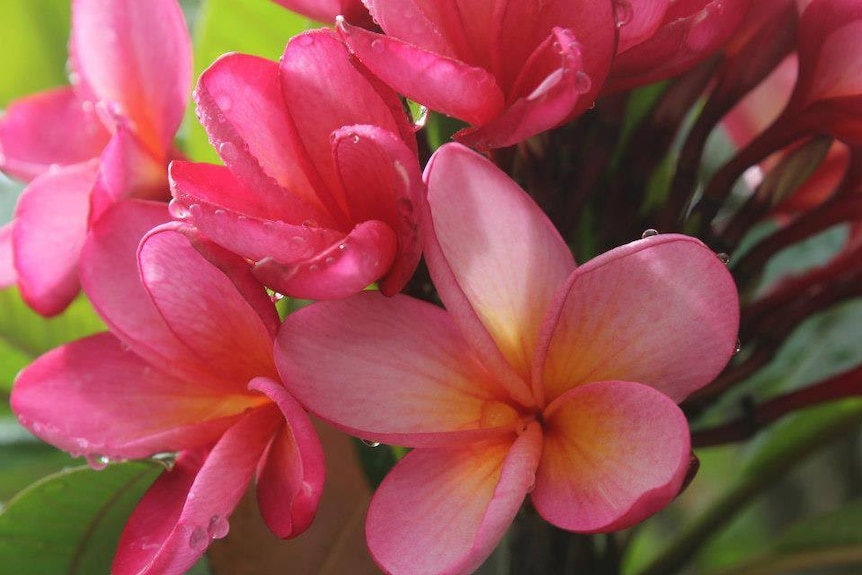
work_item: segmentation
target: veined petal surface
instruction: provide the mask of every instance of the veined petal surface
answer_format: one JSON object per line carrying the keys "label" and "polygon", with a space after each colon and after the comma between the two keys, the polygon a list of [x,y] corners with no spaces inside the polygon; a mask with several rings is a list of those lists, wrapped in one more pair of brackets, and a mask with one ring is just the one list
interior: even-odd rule
{"label": "veined petal surface", "polygon": [[545,519],[561,528],[581,532],[614,531],[632,526],[665,506],[678,494],[687,470],[690,457],[690,442],[687,420],[676,404],[666,395],[641,384],[615,381],[593,383],[571,390],[559,398],[545,410],[543,453],[536,476],[536,485],[531,497],[536,509]]}

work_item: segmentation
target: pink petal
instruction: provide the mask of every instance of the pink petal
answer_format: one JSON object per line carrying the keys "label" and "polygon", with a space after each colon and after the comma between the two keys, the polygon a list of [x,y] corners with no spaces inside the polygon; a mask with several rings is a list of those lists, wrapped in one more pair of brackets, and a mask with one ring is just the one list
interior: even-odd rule
{"label": "pink petal", "polygon": [[120,200],[134,198],[166,201],[169,197],[167,174],[167,168],[163,161],[153,156],[139,139],[124,125],[120,123],[100,157],[99,174],[93,190],[91,221],[98,219],[107,208]]}
{"label": "pink petal", "polygon": [[484,69],[432,52],[396,38],[373,33],[339,22],[338,27],[352,51],[372,72],[400,93],[441,113],[461,119],[471,124],[482,125],[497,116],[504,109],[504,96],[493,75]]}
{"label": "pink petal", "polygon": [[368,14],[360,0],[273,0],[290,10],[323,23],[333,23],[337,16],[341,15],[352,21],[357,20],[361,21],[368,18]]}
{"label": "pink petal", "polygon": [[546,520],[564,529],[581,532],[613,531],[630,527],[663,508],[678,494],[687,471],[691,451],[687,419],[671,399],[656,390],[637,383],[610,381],[590,384],[568,391],[545,410],[543,453],[536,476],[536,486],[531,496],[536,509]]}
{"label": "pink petal", "polygon": [[672,0],[626,0],[615,4],[615,14],[619,31],[619,39],[617,47],[617,53],[622,53],[648,39],[657,31]]}
{"label": "pink petal", "polygon": [[52,166],[65,166],[86,161],[97,156],[108,140],[108,134],[95,114],[92,105],[83,104],[70,88],[57,88],[16,101],[7,108],[0,124],[0,168],[13,177],[28,181],[45,172]]}
{"label": "pink petal", "polygon": [[251,382],[249,388],[263,392],[278,405],[285,419],[285,423],[274,437],[258,470],[257,490],[259,506],[264,519],[272,532],[283,538],[296,536],[305,531],[310,525],[315,516],[323,489],[325,476],[324,456],[321,443],[305,411],[280,383],[264,378],[257,378]]}
{"label": "pink petal", "polygon": [[333,154],[345,193],[348,211],[353,221],[382,220],[396,233],[397,243],[395,259],[391,267],[379,281],[380,290],[386,295],[392,295],[400,291],[411,277],[418,263],[422,251],[418,231],[418,211],[415,207],[425,201],[425,187],[416,157],[400,138],[375,126],[349,126],[333,132]]}
{"label": "pink petal", "polygon": [[389,226],[379,221],[367,221],[357,225],[345,238],[303,261],[292,265],[284,265],[271,258],[263,259],[254,266],[254,273],[263,284],[282,294],[309,299],[333,299],[346,297],[361,291],[382,276],[392,266],[397,248],[397,237]]}
{"label": "pink petal", "polygon": [[79,292],[78,261],[86,237],[90,195],[96,178],[97,162],[92,161],[47,172],[30,183],[19,198],[14,217],[12,240],[14,259],[21,295],[32,308],[42,315],[49,316],[62,312]]}
{"label": "pink petal", "polygon": [[542,448],[541,430],[535,422],[513,442],[506,440],[472,444],[462,448],[417,449],[407,455],[387,476],[373,497],[367,516],[366,531],[369,548],[376,561],[388,573],[413,575],[471,573],[491,554],[511,523],[535,480],[535,472]]}
{"label": "pink petal", "polygon": [[468,52],[463,29],[458,29],[461,19],[455,2],[430,2],[422,0],[402,0],[395,2],[387,0],[363,0],[374,19],[385,32],[387,36],[408,41],[415,46],[431,52],[456,59]]}
{"label": "pink petal", "polygon": [[483,149],[502,147],[513,145],[527,138],[562,124],[572,115],[581,96],[592,89],[592,82],[583,69],[580,46],[569,31],[556,28],[540,47],[525,67],[512,92],[518,96],[503,113],[489,123],[476,129],[468,129],[456,134],[457,141]]}
{"label": "pink petal", "polygon": [[377,293],[363,293],[343,300],[317,303],[288,315],[276,342],[276,361],[286,387],[309,410],[340,428],[366,439],[408,446],[455,445],[472,438],[512,433],[520,417],[504,393],[479,363],[443,310],[429,304],[400,295],[386,298]]}
{"label": "pink petal", "polygon": [[242,54],[229,54],[220,58],[201,75],[195,94],[200,119],[225,164],[249,192],[242,195],[264,208],[270,217],[287,218],[299,211],[303,213],[320,212],[314,219],[329,218],[327,209],[315,191],[322,183],[309,181],[309,175],[314,176],[313,165],[304,150],[284,104],[279,81],[279,67],[277,63],[258,57]]}
{"label": "pink petal", "polygon": [[12,230],[13,222],[10,222],[0,227],[0,289],[4,289],[12,286],[17,283],[17,273],[14,266],[12,240]]}
{"label": "pink petal", "polygon": [[[426,237],[425,254],[430,272],[442,300],[469,340],[481,353],[485,365],[494,366],[495,372],[519,401],[529,405],[531,400],[522,388],[530,379],[531,364],[541,323],[555,292],[575,265],[566,244],[536,204],[506,175],[486,159],[460,145],[450,144],[440,148],[431,159],[425,173],[431,214],[425,222]],[[513,368],[523,382],[515,381],[504,373]]]}
{"label": "pink petal", "polygon": [[155,365],[172,364],[172,369],[190,373],[205,371],[205,366],[199,364],[188,372],[189,358],[194,356],[166,325],[141,283],[136,256],[139,242],[150,229],[168,221],[169,215],[165,204],[132,200],[117,203],[102,216],[90,232],[81,255],[81,282],[94,307],[115,335],[136,353]]}
{"label": "pink petal", "polygon": [[173,137],[182,119],[191,84],[191,45],[188,32],[179,4],[174,0],[74,0],[70,48],[73,69],[80,75],[81,88],[87,97],[111,107],[118,107],[117,113],[133,122],[134,130],[154,155],[160,155],[171,148]]}
{"label": "pink petal", "polygon": [[184,573],[201,557],[212,540],[226,536],[229,529],[228,519],[248,486],[257,464],[271,436],[277,429],[281,419],[276,409],[269,407],[252,411],[227,431],[202,462],[179,468],[179,475],[173,471],[164,473],[149,490],[131,516],[122,535],[111,573],[118,575],[154,575]]}
{"label": "pink petal", "polygon": [[65,345],[42,356],[20,373],[15,383],[11,403],[21,422],[37,436],[62,449],[76,454],[105,456],[111,458],[131,458],[146,457],[155,453],[192,448],[213,441],[247,408],[261,403],[260,397],[241,393],[230,396],[211,390],[201,380],[177,378],[171,370],[163,371],[131,352],[110,334],[100,334]]}
{"label": "pink petal", "polygon": [[223,166],[174,161],[170,166],[171,185],[174,198],[171,209],[176,217],[193,225],[212,241],[250,260],[257,261],[270,257],[285,264],[304,260],[326,249],[334,243],[344,238],[345,233],[332,229],[334,222],[326,213],[303,204],[291,196],[285,196],[285,204],[275,211],[265,203],[270,201],[263,196],[246,188]]}
{"label": "pink petal", "polygon": [[[273,360],[271,322],[263,320],[262,315],[271,320],[274,307],[261,286],[257,286],[258,292],[256,299],[247,298],[223,271],[201,256],[185,235],[167,225],[151,231],[141,243],[138,252],[138,263],[141,281],[167,326],[190,351],[195,362],[202,362],[211,374],[233,384],[236,389],[244,389],[248,381],[257,376],[276,376]],[[233,266],[234,273],[248,273],[248,268],[241,263]],[[221,250],[220,259],[234,257]]]}
{"label": "pink petal", "polygon": [[739,322],[739,302],[734,281],[723,263],[701,241],[685,236],[668,234],[634,242],[610,251],[586,263],[571,275],[562,289],[543,329],[541,351],[547,350],[547,358],[537,357],[536,366],[540,369],[547,403],[574,387],[592,381],[618,380],[636,381],[652,386],[679,402],[693,391],[710,382],[723,368],[734,353]]}
{"label": "pink petal", "polygon": [[335,32],[330,30],[317,30],[301,34],[291,39],[286,48],[280,63],[280,78],[284,102],[307,152],[325,186],[317,186],[317,192],[327,206],[344,205],[331,151],[331,134],[343,126],[362,124],[374,125],[399,136],[415,151],[415,138],[412,127],[397,95],[357,66]]}

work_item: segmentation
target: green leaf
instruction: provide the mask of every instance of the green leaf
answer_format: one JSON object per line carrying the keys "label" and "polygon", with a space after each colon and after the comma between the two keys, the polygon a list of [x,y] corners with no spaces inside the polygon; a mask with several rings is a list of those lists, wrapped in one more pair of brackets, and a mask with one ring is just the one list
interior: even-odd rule
{"label": "green leaf", "polygon": [[12,416],[7,415],[0,417],[0,459],[3,463],[0,475],[0,507],[14,495],[26,486],[44,476],[58,471],[73,462],[69,455],[39,441],[20,426]]}
{"label": "green leaf", "polygon": [[[221,55],[230,52],[238,52],[256,55],[276,60],[280,57],[288,40],[293,36],[314,26],[314,22],[285,9],[274,2],[239,0],[207,0],[200,8],[194,33],[195,70],[198,75]],[[191,160],[220,163],[218,156],[209,143],[206,134],[195,116],[194,109],[191,105],[185,118],[184,149]]]}
{"label": "green leaf", "polygon": [[0,5],[0,68],[3,80],[0,84],[0,108],[5,108],[9,102],[22,96],[66,83],[65,69],[70,20],[70,3],[50,0],[4,0]]}
{"label": "green leaf", "polygon": [[76,299],[64,313],[54,318],[45,319],[28,308],[15,289],[0,290],[0,391],[9,391],[15,376],[19,370],[43,353],[63,343],[105,330],[105,325],[93,310],[88,301],[82,296]]}
{"label": "green leaf", "polygon": [[5,572],[17,575],[92,574],[109,573],[112,560],[124,525],[137,502],[162,469],[159,465],[142,463],[126,463],[109,466],[106,470],[96,472],[84,467],[65,471],[46,478],[31,486],[14,498],[0,516],[0,564]]}

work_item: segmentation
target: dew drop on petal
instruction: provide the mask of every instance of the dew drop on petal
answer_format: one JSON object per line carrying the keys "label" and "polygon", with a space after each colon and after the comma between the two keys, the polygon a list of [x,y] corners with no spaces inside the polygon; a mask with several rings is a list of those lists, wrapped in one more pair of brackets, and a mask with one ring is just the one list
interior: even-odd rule
{"label": "dew drop on petal", "polygon": [[727,265],[729,264],[731,260],[730,256],[726,253],[721,252],[717,254],[718,259],[724,264]]}
{"label": "dew drop on petal", "polygon": [[306,240],[302,237],[296,236],[288,240],[288,249],[293,252],[299,252],[306,248]]}
{"label": "dew drop on petal", "polygon": [[362,443],[371,448],[375,448],[381,446],[380,442],[375,441],[371,440],[361,439]]}
{"label": "dew drop on petal", "polygon": [[157,463],[163,467],[168,471],[172,470],[176,462],[177,454],[172,452],[168,452],[164,453],[158,453],[152,456],[151,459],[153,462]]}
{"label": "dew drop on petal", "polygon": [[168,205],[168,209],[171,216],[176,219],[182,220],[188,217],[189,213],[187,209],[181,202],[176,199],[172,199]]}
{"label": "dew drop on petal", "polygon": [[200,218],[202,214],[202,207],[198,204],[193,204],[188,207],[188,211],[189,215],[193,218]]}
{"label": "dew drop on petal", "polygon": [[315,229],[320,227],[318,223],[314,220],[310,219],[302,221],[302,226],[311,229]]}
{"label": "dew drop on petal", "polygon": [[86,456],[85,459],[89,467],[95,471],[99,471],[104,470],[108,466],[109,462],[109,458],[103,455],[96,455],[92,454]]}
{"label": "dew drop on petal", "polygon": [[235,160],[238,156],[238,151],[236,145],[231,142],[222,142],[218,148],[218,152],[221,157],[226,160]]}
{"label": "dew drop on petal", "polygon": [[350,136],[352,142],[355,144],[359,143],[360,139],[360,137],[358,134],[352,133],[348,136]]}
{"label": "dew drop on petal", "polygon": [[429,114],[428,108],[423,105],[419,105],[415,111],[413,115],[413,125],[416,130],[423,128],[426,125]]}
{"label": "dew drop on petal", "polygon": [[227,519],[220,515],[215,515],[210,518],[207,530],[208,536],[213,539],[222,539],[229,533],[229,523]]}
{"label": "dew drop on petal", "polygon": [[658,231],[654,229],[646,229],[642,234],[641,238],[644,239],[652,237],[659,235]]}
{"label": "dew drop on petal", "polygon": [[614,15],[617,27],[620,28],[631,22],[633,15],[633,9],[629,0],[614,0]]}
{"label": "dew drop on petal", "polygon": [[196,551],[203,551],[208,546],[210,538],[204,528],[200,527],[196,527],[191,532],[189,536],[188,543],[190,548]]}
{"label": "dew drop on petal", "polygon": [[312,264],[308,267],[308,271],[313,272],[317,271],[318,270],[318,266],[316,264]]}
{"label": "dew drop on petal", "polygon": [[735,355],[739,353],[740,352],[742,347],[741,340],[737,338],[733,354]]}
{"label": "dew drop on petal", "polygon": [[325,265],[331,265],[335,263],[335,258],[331,256],[330,256],[325,259]]}
{"label": "dew drop on petal", "polygon": [[378,53],[382,53],[385,47],[383,41],[379,39],[377,39],[371,42],[371,48],[374,52]]}

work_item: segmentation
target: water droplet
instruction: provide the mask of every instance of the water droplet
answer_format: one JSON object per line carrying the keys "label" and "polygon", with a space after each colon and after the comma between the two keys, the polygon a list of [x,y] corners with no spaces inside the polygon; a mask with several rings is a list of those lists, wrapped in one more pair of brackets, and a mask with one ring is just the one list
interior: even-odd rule
{"label": "water droplet", "polygon": [[201,527],[197,527],[192,530],[188,540],[190,548],[196,551],[203,551],[208,546],[210,538],[205,530]]}
{"label": "water droplet", "polygon": [[202,207],[198,204],[193,204],[188,207],[189,214],[192,218],[196,219],[200,218],[202,214]]}
{"label": "water droplet", "polygon": [[172,470],[176,462],[176,453],[167,452],[165,453],[159,453],[152,456],[151,459],[153,462],[157,463],[163,467],[168,471]]}
{"label": "water droplet", "polygon": [[91,455],[86,455],[85,459],[90,468],[96,471],[100,471],[105,469],[110,462],[109,458],[103,455]]}
{"label": "water droplet", "polygon": [[734,350],[734,355],[738,354],[741,350],[742,345],[741,343],[741,339],[737,338]]}
{"label": "water droplet", "polygon": [[208,525],[207,532],[210,538],[215,539],[222,539],[229,533],[229,523],[227,519],[219,515],[215,515],[211,517]]}
{"label": "water droplet", "polygon": [[642,234],[641,239],[645,239],[659,235],[658,231],[654,229],[646,229]]}
{"label": "water droplet", "polygon": [[218,147],[218,153],[224,160],[229,161],[235,160],[238,156],[238,152],[237,148],[235,144],[231,142],[222,142]]}
{"label": "water droplet", "polygon": [[338,249],[340,250],[344,250],[347,248],[347,244],[346,243],[342,243],[338,245]]}
{"label": "water droplet", "polygon": [[374,52],[378,53],[382,53],[383,52],[385,47],[383,41],[379,39],[377,39],[371,42],[371,48]]}
{"label": "water droplet", "polygon": [[217,209],[214,211],[214,215],[217,217],[222,217],[226,215],[226,211],[222,209]]}
{"label": "water droplet", "polygon": [[380,442],[375,441],[371,440],[361,439],[362,443],[371,448],[375,448],[381,446]]}
{"label": "water droplet", "polygon": [[302,221],[302,226],[311,229],[315,229],[320,227],[317,221],[310,219]]}
{"label": "water droplet", "polygon": [[313,272],[317,271],[318,270],[318,266],[316,264],[312,264],[308,267],[308,271]]}
{"label": "water droplet", "polygon": [[355,144],[359,143],[360,139],[360,137],[359,135],[355,133],[352,133],[348,135],[350,137],[352,142]]}
{"label": "water droplet", "polygon": [[189,212],[185,205],[182,204],[178,199],[174,198],[169,202],[168,207],[169,212],[172,217],[179,220],[184,220],[189,216]]}
{"label": "water droplet", "polygon": [[305,239],[299,236],[295,236],[288,240],[288,248],[290,251],[297,252],[301,251],[305,249],[307,244]]}
{"label": "water droplet", "polygon": [[575,89],[581,94],[585,94],[589,92],[592,86],[591,78],[583,71],[577,71],[575,79]]}
{"label": "water droplet", "polygon": [[722,252],[717,254],[718,259],[724,264],[727,265],[730,263],[731,259],[730,255],[726,253]]}
{"label": "water droplet", "polygon": [[614,15],[617,27],[620,28],[631,22],[633,15],[633,9],[629,0],[615,0],[614,5]]}
{"label": "water droplet", "polygon": [[428,119],[429,113],[428,108],[423,105],[419,105],[419,106],[414,113],[413,118],[413,124],[415,129],[419,129],[423,128],[426,124]]}

